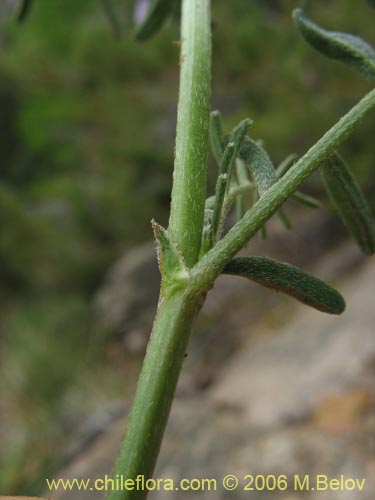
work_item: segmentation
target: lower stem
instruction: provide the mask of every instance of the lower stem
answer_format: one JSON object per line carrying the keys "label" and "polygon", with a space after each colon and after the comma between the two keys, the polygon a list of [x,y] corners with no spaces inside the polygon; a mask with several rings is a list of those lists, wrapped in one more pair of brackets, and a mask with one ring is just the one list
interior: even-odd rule
{"label": "lower stem", "polygon": [[[125,435],[121,444],[119,453],[113,476],[115,478],[122,475],[125,479],[136,480],[137,476],[143,476],[145,481],[152,476],[170,410],[173,397],[184,358],[193,322],[203,302],[202,294],[192,296],[186,288],[161,297],[150,340],[140,376],[132,409],[128,421]],[[147,498],[148,491],[137,490],[134,483],[134,489],[127,491],[110,491],[107,496],[107,500],[143,500]]]}

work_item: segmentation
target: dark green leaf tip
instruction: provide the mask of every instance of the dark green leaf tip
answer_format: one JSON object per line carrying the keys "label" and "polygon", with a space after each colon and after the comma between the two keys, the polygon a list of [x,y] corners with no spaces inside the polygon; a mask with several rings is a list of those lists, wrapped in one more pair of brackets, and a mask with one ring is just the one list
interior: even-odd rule
{"label": "dark green leaf tip", "polygon": [[298,157],[295,153],[292,153],[286,157],[280,164],[277,168],[276,171],[276,175],[279,179],[280,178],[293,166],[296,161]]}
{"label": "dark green leaf tip", "polygon": [[312,196],[303,193],[298,191],[296,191],[291,197],[295,200],[304,205],[311,208],[317,208],[321,207],[321,201]]}
{"label": "dark green leaf tip", "polygon": [[148,39],[154,35],[162,26],[166,21],[173,13],[173,8],[174,0],[152,0],[149,6],[145,16],[137,27],[135,34],[136,39],[140,41],[144,41]]}
{"label": "dark green leaf tip", "polygon": [[325,187],[332,202],[343,222],[362,250],[365,254],[370,255],[375,254],[375,233],[374,224],[369,206],[363,193],[345,162],[338,154],[334,154],[322,163],[320,170]]}
{"label": "dark green leaf tip", "polygon": [[[233,160],[237,156],[246,138],[246,135],[252,123],[252,119],[246,118],[240,122],[234,129],[230,135],[228,145],[233,143],[234,149],[234,155]],[[228,170],[228,179],[229,177],[228,186],[231,180],[231,176],[232,170],[231,172],[232,163]]]}
{"label": "dark green leaf tip", "polygon": [[33,0],[22,0],[21,3],[21,4],[17,18],[17,21],[20,23],[26,20],[27,16],[29,15],[32,3]]}
{"label": "dark green leaf tip", "polygon": [[220,165],[224,151],[225,146],[225,142],[223,128],[222,123],[221,114],[218,110],[214,110],[216,111],[211,112],[210,117],[209,130],[210,128],[210,139],[212,152],[216,161],[218,165]]}
{"label": "dark green leaf tip", "polygon": [[229,177],[231,169],[231,165],[232,165],[235,157],[236,149],[234,142],[230,142],[226,145],[222,159],[220,165],[220,175],[225,174],[227,174],[229,179]]}
{"label": "dark green leaf tip", "polygon": [[375,50],[366,42],[359,37],[345,33],[326,30],[310,20],[304,13],[302,9],[298,8],[293,11],[293,18],[296,25],[302,35],[309,44],[324,55],[330,58],[335,59],[350,66],[360,72],[368,78],[375,79]]}
{"label": "dark green leaf tip", "polygon": [[334,314],[341,314],[345,309],[345,301],[339,292],[323,281],[306,273],[302,270],[294,266],[267,258],[259,257],[238,257],[231,260],[224,268],[222,273],[239,276],[247,278],[264,286],[288,294],[303,303],[323,312]]}

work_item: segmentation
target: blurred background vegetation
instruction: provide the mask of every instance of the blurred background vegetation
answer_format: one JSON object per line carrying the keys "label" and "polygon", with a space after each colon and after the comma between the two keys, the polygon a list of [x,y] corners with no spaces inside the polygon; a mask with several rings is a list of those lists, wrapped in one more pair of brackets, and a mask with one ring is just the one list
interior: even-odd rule
{"label": "blurred background vegetation", "polygon": [[[91,320],[91,300],[112,263],[127,250],[145,240],[151,240],[150,221],[152,217],[167,225],[171,180],[178,85],[178,23],[171,23],[150,43],[138,44],[133,40],[131,23],[133,2],[124,0],[114,2],[117,17],[124,30],[123,38],[116,38],[97,0],[36,0],[28,18],[20,25],[11,17],[2,22],[0,38],[0,360],[1,365],[0,492],[31,494],[40,492],[43,477],[58,465],[69,435],[99,405],[125,397],[141,359],[124,361],[115,340],[93,331]],[[214,0],[214,57],[213,108],[221,109],[228,129],[245,116],[253,117],[252,136],[263,139],[276,164],[291,152],[302,153],[370,88],[370,84],[346,67],[328,61],[308,47],[293,27],[290,13],[297,3],[292,0]],[[373,42],[374,38],[367,5],[357,0],[328,0],[314,3],[312,16],[326,27],[356,33]],[[343,152],[363,185],[370,187],[373,152],[368,148],[374,136],[373,124],[369,118],[343,147]],[[316,177],[311,178],[306,190],[319,195],[321,189]]]}

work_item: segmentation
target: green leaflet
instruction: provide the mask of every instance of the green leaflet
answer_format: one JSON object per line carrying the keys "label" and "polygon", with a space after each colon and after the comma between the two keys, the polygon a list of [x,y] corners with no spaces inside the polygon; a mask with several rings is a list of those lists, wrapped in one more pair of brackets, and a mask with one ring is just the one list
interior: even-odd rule
{"label": "green leaflet", "polygon": [[246,135],[253,121],[249,118],[245,118],[234,128],[230,136],[230,141],[234,143],[236,147],[236,155],[240,149],[241,148]]}
{"label": "green leaflet", "polygon": [[123,34],[123,27],[120,20],[118,15],[115,11],[111,0],[100,0],[103,11],[107,18],[111,28],[115,37],[121,38]]}
{"label": "green leaflet", "polygon": [[259,257],[238,257],[231,260],[224,268],[222,273],[244,277],[252,280],[262,285],[285,293],[293,297],[303,303],[321,311],[332,314],[339,314],[343,312],[345,308],[345,302],[341,294],[332,287],[321,280],[306,273],[302,270],[294,266],[276,261],[271,259]]}
{"label": "green leaflet", "polygon": [[215,111],[210,114],[210,132],[211,144],[214,155],[219,165],[219,175],[217,180],[213,204],[211,204],[211,199],[206,200],[206,208],[213,208],[211,234],[211,247],[216,241],[222,225],[223,209],[225,198],[228,193],[231,182],[234,161],[236,157],[251,124],[251,119],[246,119],[242,120],[229,136],[225,137],[223,133],[220,113]]}
{"label": "green leaflet", "polygon": [[262,196],[277,180],[276,173],[272,162],[268,154],[264,148],[248,137],[245,137],[242,146],[239,151],[239,156],[246,164],[250,171],[258,190],[259,195]]}
{"label": "green leaflet", "polygon": [[222,210],[229,182],[229,176],[231,171],[231,167],[234,161],[236,153],[236,147],[233,142],[229,142],[226,146],[219,165],[219,169],[220,173],[217,180],[213,205],[213,209],[211,230],[211,234],[210,238],[212,247],[217,238],[218,230],[221,222]]}
{"label": "green leaflet", "polygon": [[339,215],[349,231],[354,237],[365,254],[372,255],[375,251],[375,232],[370,209],[364,196],[355,179],[352,175],[349,169],[341,157],[337,153],[332,156],[322,163],[320,170],[326,189]]}
{"label": "green leaflet", "polygon": [[[212,218],[212,236],[213,244],[216,240],[216,239],[221,221],[222,210],[224,202],[226,192],[227,188],[228,177],[226,173],[219,175],[216,186],[215,199]],[[234,143],[229,143],[227,147],[228,147]],[[231,149],[234,149],[233,145]]]}
{"label": "green leaflet", "polygon": [[221,114],[218,110],[211,112],[210,116],[209,131],[212,152],[216,161],[219,166],[223,156],[225,146],[225,142],[223,128],[222,123]]}
{"label": "green leaflet", "polygon": [[261,239],[265,240],[267,237],[267,227],[265,223],[260,229],[259,233],[261,238]]}
{"label": "green leaflet", "polygon": [[235,142],[229,142],[226,146],[219,165],[219,175],[223,175],[224,174],[228,176],[236,154],[236,147],[234,143]]}
{"label": "green leaflet", "polygon": [[249,181],[247,174],[247,170],[246,166],[243,161],[238,158],[237,157],[236,164],[236,176],[238,184],[239,185],[244,185],[248,183]]}
{"label": "green leaflet", "polygon": [[350,34],[326,30],[322,28],[305,16],[302,9],[298,8],[293,11],[293,18],[296,25],[302,35],[309,44],[329,58],[338,60],[352,67],[367,77],[375,80],[375,51],[370,45],[359,37]]}
{"label": "green leaflet", "polygon": [[[239,158],[244,161],[250,171],[257,188],[259,196],[262,196],[277,180],[276,172],[272,162],[266,150],[259,144],[248,137],[246,137],[239,151]],[[283,210],[281,208],[278,213],[281,221],[287,229],[291,229],[291,223]],[[265,229],[262,234],[265,235]]]}
{"label": "green leaflet", "polygon": [[212,247],[212,222],[213,210],[206,207],[204,215],[204,221],[202,233],[202,238],[200,251],[199,258],[203,257]]}
{"label": "green leaflet", "polygon": [[[291,195],[291,197],[302,204],[307,206],[311,208],[317,208],[321,206],[321,203],[317,199],[313,197],[300,192],[301,191],[297,191]],[[276,177],[280,178],[292,167],[295,162],[297,158],[296,154],[292,153],[285,158],[276,169]]]}
{"label": "green leaflet", "polygon": [[188,270],[180,253],[171,238],[167,230],[153,220],[152,221],[152,226],[158,245],[158,260],[160,272],[162,276],[162,281],[169,284],[173,282],[177,283],[187,278],[188,276]]}
{"label": "green leaflet", "polygon": [[313,196],[307,195],[298,191],[294,192],[291,197],[302,204],[308,207],[313,208],[318,208],[321,206],[321,202]]}
{"label": "green leaflet", "polygon": [[[250,118],[246,118],[239,123],[234,129],[230,136],[230,143],[234,143],[234,159],[238,155],[246,139],[246,135],[249,129],[252,122]],[[227,170],[225,171],[228,175],[228,188],[231,182],[232,174],[232,170],[233,160],[229,166]],[[221,168],[221,174],[223,171]]]}
{"label": "green leaflet", "polygon": [[289,230],[293,228],[293,226],[288,216],[283,209],[279,209],[277,213],[280,220],[283,224],[285,228]]}
{"label": "green leaflet", "polygon": [[174,0],[152,0],[147,13],[145,17],[137,28],[135,35],[137,40],[143,41],[149,38],[155,34],[161,27],[173,11],[173,6]]}
{"label": "green leaflet", "polygon": [[235,200],[235,207],[236,221],[237,221],[241,220],[246,211],[245,204],[244,196],[242,195],[238,195]]}
{"label": "green leaflet", "polygon": [[[236,160],[236,177],[238,186],[243,186],[249,183],[249,179],[248,179],[246,166],[243,161],[238,158]],[[236,220],[239,221],[243,216],[246,210],[244,194],[240,194],[235,197],[235,206]]]}
{"label": "green leaflet", "polygon": [[212,152],[220,168],[220,173],[226,173],[231,174],[230,170],[231,164],[228,170],[224,170],[222,166],[226,145],[231,141],[235,147],[235,156],[237,156],[238,151],[252,123],[251,119],[247,118],[241,121],[234,129],[231,134],[224,135],[221,116],[220,112],[216,110],[210,113],[210,139]]}
{"label": "green leaflet", "polygon": [[283,176],[293,165],[296,161],[298,157],[295,153],[292,153],[286,157],[280,164],[276,169],[276,176],[279,178]]}

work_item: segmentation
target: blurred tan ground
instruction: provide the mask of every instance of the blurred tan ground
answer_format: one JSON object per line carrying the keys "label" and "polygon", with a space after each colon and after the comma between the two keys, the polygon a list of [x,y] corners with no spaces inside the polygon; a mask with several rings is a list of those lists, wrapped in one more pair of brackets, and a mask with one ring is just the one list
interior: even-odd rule
{"label": "blurred tan ground", "polygon": [[[155,477],[179,479],[184,478],[222,478],[227,474],[235,474],[240,477],[250,474],[287,474],[289,478],[296,474],[325,474],[333,478],[343,474],[349,477],[366,478],[366,487],[359,497],[364,500],[372,500],[374,462],[372,449],[375,421],[373,408],[375,397],[373,370],[375,356],[373,299],[375,283],[375,272],[373,262],[369,261],[347,275],[337,286],[348,300],[347,309],[341,317],[325,315],[296,304],[287,323],[278,329],[269,329],[263,324],[263,334],[255,337],[249,336],[243,345],[222,368],[207,391],[175,399]],[[70,478],[81,477],[94,479],[110,473],[124,426],[124,419],[118,419],[111,426],[56,477]],[[277,498],[283,500],[295,498],[296,493],[289,490],[284,492],[252,492],[252,499]],[[194,492],[153,492],[149,498],[155,500],[189,498]],[[298,498],[326,500],[332,498],[332,492],[298,492]],[[322,271],[333,268],[340,258],[340,253],[335,253],[319,263]],[[198,493],[201,499],[226,499],[228,494],[224,491]],[[80,500],[102,498],[102,492],[79,493]],[[59,492],[54,495],[60,500],[77,498],[77,492]],[[239,489],[231,493],[231,498],[242,499],[248,498],[248,492]],[[349,492],[335,492],[335,498],[345,500]]]}

